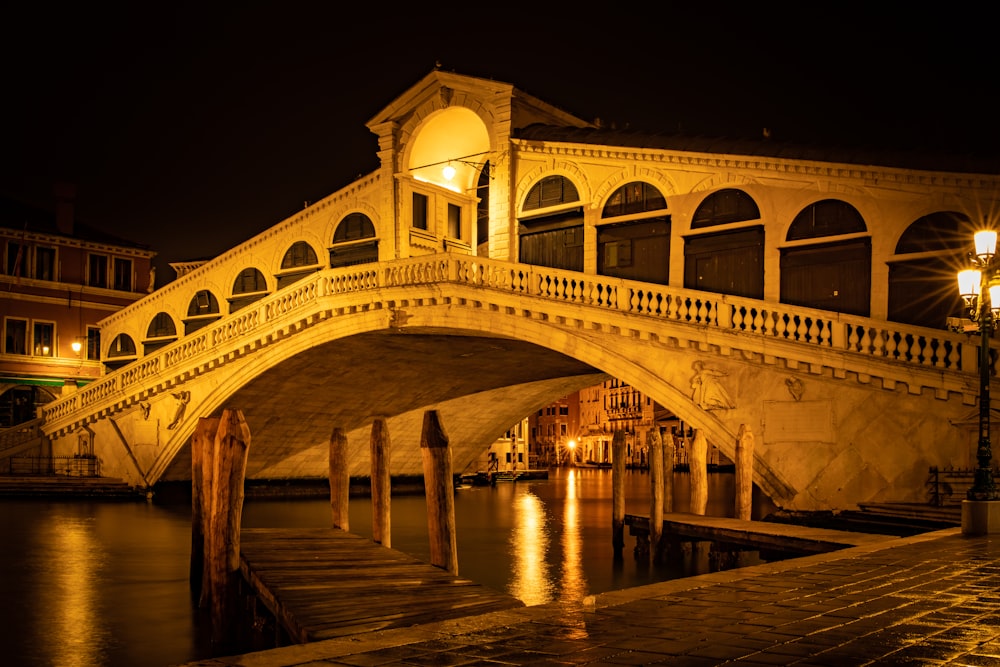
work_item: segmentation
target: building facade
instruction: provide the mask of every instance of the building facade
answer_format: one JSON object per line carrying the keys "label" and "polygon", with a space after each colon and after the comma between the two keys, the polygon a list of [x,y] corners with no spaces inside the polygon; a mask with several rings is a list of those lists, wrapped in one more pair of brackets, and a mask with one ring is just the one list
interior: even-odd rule
{"label": "building facade", "polygon": [[102,339],[100,321],[151,292],[155,285],[151,270],[154,252],[145,246],[114,237],[75,220],[72,187],[57,187],[55,211],[4,199],[0,201],[0,309],[4,337],[0,351],[0,429],[8,429],[35,419],[39,407],[102,376],[106,368],[113,368],[137,357],[138,351],[123,339]]}
{"label": "building facade", "polygon": [[577,391],[545,406],[529,416],[528,428],[530,446],[537,452],[539,465],[548,466],[570,465],[579,460],[579,449],[580,401]]}

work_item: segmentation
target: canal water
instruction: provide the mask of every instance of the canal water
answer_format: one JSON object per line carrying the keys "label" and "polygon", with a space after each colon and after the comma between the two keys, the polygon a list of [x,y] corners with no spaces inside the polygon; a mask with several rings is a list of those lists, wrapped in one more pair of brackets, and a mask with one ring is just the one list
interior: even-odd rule
{"label": "canal water", "polygon": [[[214,656],[203,613],[192,603],[188,579],[191,536],[190,503],[25,500],[0,499],[0,599],[4,601],[0,629],[0,664],[29,667],[165,667]],[[639,562],[631,554],[636,541],[627,534],[623,557],[616,560],[611,541],[612,474],[607,469],[552,469],[549,479],[459,489],[455,498],[459,575],[519,597],[528,605],[577,600],[593,594],[711,571],[707,561],[684,552],[662,566]],[[244,502],[243,527],[329,527],[331,515],[328,499],[266,500],[253,498]],[[391,501],[391,547],[429,561],[425,507],[422,495],[397,495]],[[722,472],[709,474],[709,516],[734,516],[734,474]],[[649,514],[649,475],[641,471],[628,471],[625,485],[626,513]],[[371,537],[371,504],[365,497],[350,502],[350,526],[353,533]],[[688,475],[675,472],[674,509],[688,510]],[[755,492],[753,515],[758,520],[774,509]]]}

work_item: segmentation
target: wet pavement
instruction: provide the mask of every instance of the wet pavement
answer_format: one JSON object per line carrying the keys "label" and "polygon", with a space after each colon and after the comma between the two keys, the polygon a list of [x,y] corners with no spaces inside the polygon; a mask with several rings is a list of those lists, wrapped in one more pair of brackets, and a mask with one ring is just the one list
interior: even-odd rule
{"label": "wet pavement", "polygon": [[292,667],[402,665],[800,665],[804,666],[905,665],[1000,665],[1000,536],[965,536],[956,528],[853,547],[828,553],[668,581],[589,597],[580,605],[549,604],[400,629],[368,633],[324,641],[190,663],[197,666]]}

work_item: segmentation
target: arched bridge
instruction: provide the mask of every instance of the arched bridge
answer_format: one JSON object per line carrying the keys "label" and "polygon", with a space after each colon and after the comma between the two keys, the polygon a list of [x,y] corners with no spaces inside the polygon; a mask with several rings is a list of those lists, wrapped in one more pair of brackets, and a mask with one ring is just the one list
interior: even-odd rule
{"label": "arched bridge", "polygon": [[242,409],[252,434],[247,473],[249,478],[326,477],[329,435],[335,426],[348,431],[352,475],[368,476],[370,426],[377,416],[389,420],[392,474],[420,474],[419,440],[423,411],[437,409],[452,444],[455,470],[461,470],[516,421],[558,397],[613,376],[626,381],[700,431],[730,457],[742,424],[755,434],[754,482],[778,505],[790,509],[837,509],[880,500],[922,501],[928,466],[974,466],[978,381],[976,337],[769,302],[450,253],[439,254],[319,271],[136,361],[43,409],[44,427],[56,453],[74,453],[83,439],[100,456],[104,472],[142,486],[190,477],[189,439],[199,418],[229,407]]}

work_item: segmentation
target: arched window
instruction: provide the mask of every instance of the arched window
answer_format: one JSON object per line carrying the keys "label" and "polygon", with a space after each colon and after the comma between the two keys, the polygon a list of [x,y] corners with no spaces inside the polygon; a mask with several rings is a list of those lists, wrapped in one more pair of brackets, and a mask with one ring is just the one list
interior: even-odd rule
{"label": "arched window", "polygon": [[189,303],[185,325],[185,334],[189,334],[221,318],[218,300],[210,290],[200,290],[194,296]]}
{"label": "arched window", "polygon": [[[690,288],[752,298],[764,298],[764,251],[765,231],[763,225],[744,226],[734,230],[717,231],[686,237],[684,248],[684,286]],[[726,188],[706,196],[693,214],[691,230],[738,222],[760,219],[760,212],[754,200],[740,189]]]}
{"label": "arched window", "polygon": [[331,268],[342,267],[378,261],[378,243],[375,237],[375,228],[373,223],[367,215],[355,212],[345,216],[338,225],[335,231],[331,247],[329,251]]}
{"label": "arched window", "polygon": [[527,211],[550,207],[579,201],[579,195],[576,187],[571,181],[563,176],[548,176],[536,183],[528,192],[523,203],[522,210]]}
{"label": "arched window", "polygon": [[828,199],[816,202],[805,208],[797,215],[789,229],[786,237],[786,241],[793,241],[865,232],[867,228],[861,215],[854,207],[847,203],[839,200]]}
{"label": "arched window", "polygon": [[[580,201],[578,192],[574,184],[563,176],[550,176],[543,179],[529,190],[522,207],[523,212],[542,210],[539,214],[519,218],[519,261],[534,265],[579,271],[583,271],[583,210],[581,206],[566,209],[565,205]],[[561,208],[545,213],[544,208],[552,208],[557,206]]]}
{"label": "arched window", "polygon": [[254,267],[250,267],[242,269],[233,283],[232,295],[229,299],[229,312],[233,313],[251,304],[267,295],[267,282],[262,272]]}
{"label": "arched window", "polygon": [[974,230],[971,221],[963,214],[955,212],[936,212],[922,217],[910,224],[900,237],[895,249],[895,256],[889,263],[888,292],[888,320],[939,329],[946,327],[949,318],[967,318],[966,309],[956,287],[955,278],[957,271],[968,267],[967,255]]}
{"label": "arched window", "polygon": [[871,293],[871,241],[869,237],[841,239],[835,237],[866,232],[867,227],[860,213],[848,203],[838,200],[829,199],[817,202],[803,209],[792,222],[786,237],[787,241],[814,239],[824,239],[824,242],[781,249],[780,266],[780,302],[863,316],[870,315]]}
{"label": "arched window", "polygon": [[176,327],[172,318],[167,312],[159,312],[152,319],[147,330],[146,338],[156,338],[176,336]]}
{"label": "arched window", "polygon": [[320,269],[316,253],[310,245],[303,241],[297,241],[286,251],[281,263],[281,272],[277,279],[279,289],[291,284]]}
{"label": "arched window", "polygon": [[691,228],[695,229],[750,220],[755,220],[761,217],[757,203],[748,195],[740,189],[727,188],[713,193],[707,196],[697,208],[692,219]]}
{"label": "arched window", "polygon": [[602,224],[597,231],[598,274],[661,284],[668,284],[671,224],[669,215],[665,215],[666,201],[661,192],[653,185],[637,181],[620,186],[609,198],[602,211],[602,219],[627,215],[635,216],[632,220],[611,224]]}
{"label": "arched window", "polygon": [[251,267],[242,270],[234,282],[232,294],[243,294],[261,292],[267,292],[267,285],[266,280],[262,272],[255,268]]}
{"label": "arched window", "polygon": [[303,241],[300,241],[293,244],[286,252],[282,259],[281,266],[282,270],[315,265],[319,263],[315,252],[309,244]]}
{"label": "arched window", "polygon": [[606,203],[602,212],[603,218],[642,213],[666,209],[667,207],[665,199],[661,192],[654,186],[648,183],[636,181],[626,184],[620,187],[611,195]]}
{"label": "arched window", "polygon": [[167,312],[159,312],[152,319],[147,329],[146,336],[146,340],[143,340],[143,354],[147,355],[160,348],[173,342],[177,337],[177,330],[173,319]]}
{"label": "arched window", "polygon": [[134,340],[127,334],[122,333],[115,337],[112,341],[108,349],[104,362],[106,369],[110,371],[116,370],[125,366],[136,360],[136,346]]}
{"label": "arched window", "polygon": [[134,341],[128,334],[122,333],[114,338],[108,350],[107,358],[136,357],[136,347]]}

